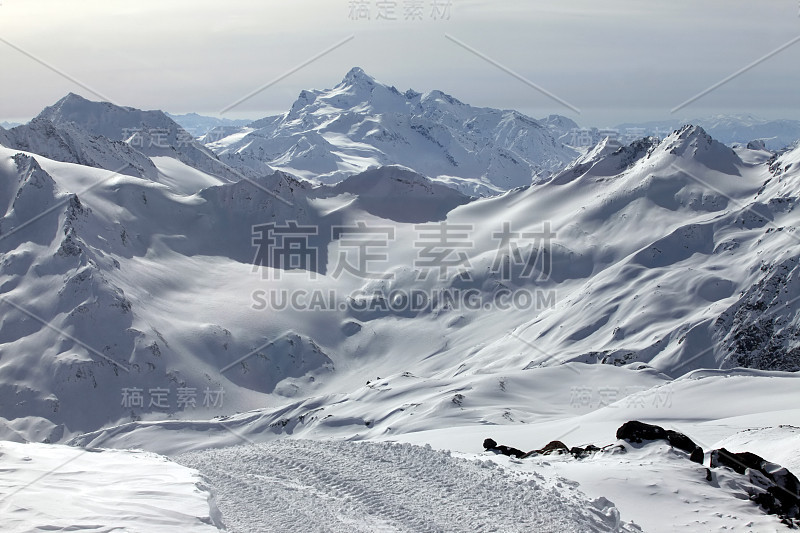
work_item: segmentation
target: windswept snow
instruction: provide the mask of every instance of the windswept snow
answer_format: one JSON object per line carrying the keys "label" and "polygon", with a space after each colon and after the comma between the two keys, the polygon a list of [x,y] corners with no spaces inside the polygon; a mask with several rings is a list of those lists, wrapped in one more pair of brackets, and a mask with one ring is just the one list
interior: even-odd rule
{"label": "windswept snow", "polygon": [[635,526],[624,524],[612,503],[604,499],[591,501],[569,482],[507,470],[491,461],[467,461],[427,447],[393,444],[284,440],[266,445],[249,445],[189,453],[175,458],[179,463],[202,471],[219,491],[218,503],[230,532],[242,533],[314,531],[339,532],[451,532],[455,531],[541,533],[639,531]]}

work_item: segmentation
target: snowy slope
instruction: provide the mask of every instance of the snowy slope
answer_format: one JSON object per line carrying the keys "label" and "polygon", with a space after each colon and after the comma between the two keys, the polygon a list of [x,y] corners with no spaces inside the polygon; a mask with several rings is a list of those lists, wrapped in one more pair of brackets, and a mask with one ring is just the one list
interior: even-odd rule
{"label": "snowy slope", "polygon": [[354,68],[333,89],[302,92],[290,110],[282,116],[268,117],[250,124],[243,135],[238,133],[220,140],[212,139],[208,145],[229,165],[261,172],[274,168],[323,183],[334,183],[370,167],[396,164],[408,167],[424,175],[450,184],[468,194],[492,193],[530,184],[534,177],[559,169],[578,153],[555,141],[545,126],[517,112],[471,107],[440,91],[422,94],[409,90],[404,93],[377,81],[358,68]]}
{"label": "snowy slope", "polygon": [[197,473],[151,453],[107,450],[83,450],[62,446],[0,442],[0,454],[3,464],[0,474],[0,512],[3,532],[52,531],[143,532],[217,532],[222,524],[211,490]]}
{"label": "snowy slope", "polygon": [[73,123],[67,123],[56,126],[50,119],[38,117],[27,124],[16,127],[0,136],[0,144],[7,147],[35,153],[54,160],[78,164],[151,179],[157,179],[157,170],[149,158],[122,141],[112,141],[101,135],[92,135]]}
{"label": "snowy slope", "polygon": [[194,140],[192,136],[160,111],[142,111],[101,102],[91,102],[71,93],[52,106],[47,108],[29,123],[15,127],[8,131],[0,129],[0,145],[13,149],[37,154],[53,160],[102,169],[125,175],[143,178],[168,185],[181,193],[191,194],[209,186],[238,181],[243,178],[239,173],[218,161],[215,155]]}
{"label": "snowy slope", "polygon": [[[752,487],[745,478],[725,469],[715,469],[707,481],[708,451],[723,446],[734,451],[750,451],[797,471],[796,446],[799,418],[797,374],[753,371],[698,371],[674,382],[654,373],[602,365],[589,366],[569,364],[547,369],[532,369],[499,378],[487,375],[484,385],[448,390],[444,383],[422,383],[412,377],[387,378],[357,397],[307,405],[271,414],[257,412],[211,421],[154,423],[88,437],[79,444],[154,449],[172,455],[176,461],[204,472],[220,490],[219,505],[224,515],[246,530],[268,520],[279,523],[283,519],[262,506],[255,509],[245,502],[259,501],[255,494],[283,495],[297,486],[314,487],[303,492],[330,495],[321,501],[338,502],[357,487],[358,498],[347,500],[349,512],[358,516],[401,521],[420,520],[413,503],[383,497],[386,492],[401,495],[409,491],[399,486],[407,469],[395,472],[389,449],[323,442],[330,438],[429,445],[469,460],[494,461],[505,467],[491,485],[506,499],[520,498],[520,481],[531,480],[536,487],[557,487],[563,499],[577,489],[602,506],[614,505],[623,522],[633,522],[646,531],[669,532],[679,525],[686,530],[781,531],[785,528],[775,516],[766,515],[746,496]],[[627,420],[646,420],[686,433],[707,452],[703,466],[690,462],[687,454],[658,442],[635,447],[615,440],[615,430]],[[526,450],[539,448],[555,438],[570,446],[623,445],[582,459],[567,455],[541,456],[518,460],[481,451],[486,437]],[[429,458],[419,489],[428,493],[439,490],[443,478],[456,492],[465,489],[465,473],[455,473],[449,460]],[[406,465],[431,453],[420,449],[401,448]],[[323,504],[302,520],[331,520]],[[437,509],[450,510],[462,501],[449,496]],[[373,473],[370,465],[381,456],[380,471]],[[431,520],[443,520],[440,511],[428,516]],[[510,480],[518,489],[505,488]],[[413,397],[417,403],[400,404]]]}

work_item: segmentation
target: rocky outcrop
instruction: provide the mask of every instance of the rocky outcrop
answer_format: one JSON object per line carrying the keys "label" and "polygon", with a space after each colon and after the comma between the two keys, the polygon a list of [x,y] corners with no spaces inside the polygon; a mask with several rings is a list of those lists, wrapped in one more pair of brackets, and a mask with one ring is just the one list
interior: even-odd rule
{"label": "rocky outcrop", "polygon": [[527,456],[538,455],[553,455],[566,454],[570,453],[570,449],[561,441],[556,440],[550,442],[546,445],[538,450],[534,450],[528,453]]}
{"label": "rocky outcrop", "polygon": [[667,441],[670,445],[687,453],[690,454],[690,460],[702,464],[704,456],[702,448],[695,443],[686,435],[673,430],[666,430],[660,426],[648,424],[638,421],[630,421],[623,424],[617,431],[615,436],[619,439],[635,443],[641,443],[645,441],[662,440]]}
{"label": "rocky outcrop", "polygon": [[768,513],[777,515],[788,520],[800,518],[800,482],[797,477],[784,467],[770,462],[751,452],[734,453],[722,448],[711,452],[710,461],[711,468],[727,467],[742,475],[746,475],[753,487],[750,497]]}
{"label": "rocky outcrop", "polygon": [[800,265],[797,257],[790,257],[780,263],[762,267],[764,274],[760,280],[745,291],[738,301],[723,313],[715,322],[716,334],[727,353],[726,360],[730,366],[739,366],[764,370],[773,370],[794,372],[800,370],[800,322],[792,305],[800,287]]}
{"label": "rocky outcrop", "polygon": [[521,450],[503,445],[498,445],[497,442],[490,438],[486,438],[483,443],[483,447],[488,451],[492,451],[496,453],[514,457],[519,458],[524,458],[527,454]]}
{"label": "rocky outcrop", "polygon": [[[785,467],[768,461],[758,455],[747,451],[735,453],[722,448],[711,451],[709,468],[704,469],[706,481],[714,482],[713,469],[725,467],[747,478],[748,483],[743,484],[745,489],[751,500],[759,505],[766,513],[779,516],[786,525],[795,528],[800,517],[800,480]],[[637,421],[629,421],[618,428],[616,435],[618,439],[638,444],[650,441],[665,441],[673,447],[689,454],[689,460],[702,465],[704,461],[704,454],[702,448],[686,435],[676,431]],[[487,450],[521,459],[539,455],[571,454],[575,459],[581,459],[601,451],[616,451],[623,448],[617,444],[600,448],[594,445],[569,448],[561,441],[552,441],[542,448],[526,453],[516,448],[500,445],[492,439],[486,439],[482,445]]]}

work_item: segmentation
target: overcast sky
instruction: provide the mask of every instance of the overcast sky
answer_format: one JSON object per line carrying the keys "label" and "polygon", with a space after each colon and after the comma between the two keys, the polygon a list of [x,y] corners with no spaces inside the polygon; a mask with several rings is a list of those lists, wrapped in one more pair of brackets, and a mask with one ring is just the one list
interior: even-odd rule
{"label": "overcast sky", "polygon": [[[218,115],[224,108],[353,35],[352,39],[224,114],[231,118],[257,118],[289,109],[301,89],[334,87],[352,66],[360,66],[380,81],[404,90],[440,89],[472,105],[517,109],[538,118],[556,112],[585,125],[612,125],[620,122],[703,116],[714,113],[752,113],[769,118],[800,118],[800,41],[788,47],[672,115],[673,108],[800,36],[800,6],[797,0],[558,0],[395,0],[230,0],[226,2],[205,0],[0,0],[1,120],[30,118],[69,92],[139,108]],[[379,19],[380,5],[393,6],[396,20]],[[422,13],[407,18],[413,3],[422,6]],[[353,13],[354,4],[364,4],[368,13]],[[513,71],[531,83],[521,81],[499,67]],[[352,20],[358,14],[368,14],[370,19]],[[391,9],[381,15],[392,18]]]}

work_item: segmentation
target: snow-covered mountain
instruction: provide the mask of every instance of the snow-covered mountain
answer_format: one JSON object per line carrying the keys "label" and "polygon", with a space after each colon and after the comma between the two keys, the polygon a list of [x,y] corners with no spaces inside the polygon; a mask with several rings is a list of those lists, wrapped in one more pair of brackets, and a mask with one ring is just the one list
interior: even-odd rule
{"label": "snow-covered mountain", "polygon": [[691,122],[695,124],[700,124],[713,136],[725,144],[744,143],[754,140],[762,140],[770,150],[780,150],[789,146],[800,140],[800,120],[783,119],[779,120],[769,120],[749,115],[718,115]]}
{"label": "snow-covered mountain", "polygon": [[[115,399],[123,388],[225,387],[230,411],[332,394],[350,395],[363,383],[365,363],[375,377],[410,373],[424,380],[438,375],[451,388],[473,387],[476,369],[494,374],[576,361],[620,365],[649,365],[674,378],[695,368],[745,366],[762,369],[797,370],[797,304],[792,299],[797,257],[792,213],[797,191],[797,150],[769,160],[770,153],[741,149],[741,156],[695,127],[686,127],[660,142],[649,138],[626,147],[606,141],[545,182],[478,202],[400,166],[371,170],[332,186],[315,187],[280,171],[259,180],[214,185],[197,192],[133,176],[110,175],[105,171],[3,148],[4,217],[0,222],[5,313],[1,354],[4,364],[2,397],[15,399],[4,412],[7,434],[51,440],[121,420],[185,415],[177,409],[121,408]],[[269,241],[270,235],[253,228],[268,226],[307,232],[299,250],[315,250],[314,262],[298,263],[281,277],[255,245]],[[377,252],[346,237],[346,230],[376,226]],[[393,299],[418,292],[436,296],[418,309],[392,305]],[[334,303],[288,306],[280,297],[299,291]],[[345,261],[356,246],[378,270],[368,275]],[[498,302],[505,294],[521,299],[506,308]],[[423,237],[435,229],[433,244],[424,245]],[[464,297],[477,298],[485,305],[469,306]],[[35,430],[18,420],[39,420]],[[78,196],[88,181],[99,184]],[[443,234],[449,224],[456,235]]]}
{"label": "snow-covered mountain", "polygon": [[152,160],[125,141],[113,141],[102,135],[93,135],[75,123],[67,122],[58,125],[48,118],[39,116],[25,125],[18,126],[6,132],[0,132],[0,139],[3,145],[41,155],[55,160],[130,174],[156,180],[158,172]]}
{"label": "snow-covered mountain", "polygon": [[[703,449],[744,447],[795,469],[793,425],[800,425],[796,404],[800,315],[796,205],[800,190],[800,146],[775,154],[756,145],[729,148],[695,125],[623,145],[608,138],[547,177],[488,199],[465,195],[439,174],[427,179],[416,167],[386,165],[344,173],[336,184],[315,184],[282,170],[251,166],[246,180],[237,175],[234,151],[219,160],[204,147],[178,139],[185,131],[160,112],[146,112],[67,97],[26,125],[0,134],[0,435],[7,440],[69,443],[85,447],[145,448],[204,471],[219,486],[245,500],[275,474],[290,488],[306,477],[327,480],[347,493],[359,512],[369,509],[407,528],[449,523],[462,506],[449,506],[423,520],[406,504],[362,502],[367,474],[342,478],[336,471],[363,462],[389,469],[392,490],[408,490],[407,466],[426,472],[426,498],[447,500],[449,475],[500,484],[509,474],[533,487],[518,498],[548,507],[568,495],[570,528],[627,531],[660,530],[656,519],[689,527],[731,527],[744,516],[755,530],[779,522],[749,503],[757,478],[701,467],[668,445],[621,445],[613,437],[616,426],[640,417],[695,435]],[[262,130],[323,125],[319,138],[334,146],[332,131],[351,119],[349,130],[363,131],[371,111],[327,114],[337,106],[350,109],[363,97],[360,82],[372,83],[370,106],[434,100],[442,136],[462,105],[429,95],[402,95],[354,71],[337,91],[307,93],[297,112],[257,123],[233,145]],[[461,464],[459,457],[385,441],[435,445],[479,458],[485,437],[536,450],[555,440],[610,446],[585,460],[501,461],[503,476],[487,475],[497,462]],[[516,138],[538,131],[515,115],[480,114],[451,126],[495,131],[504,119]],[[229,475],[248,467],[239,459],[281,461],[278,474],[267,468],[245,482]],[[199,516],[196,494],[182,491],[180,525]],[[370,444],[273,443],[285,437],[374,441]],[[17,448],[9,447],[14,467],[0,474],[2,487],[10,470],[34,478]],[[669,503],[670,512],[643,513],[642,493]],[[58,461],[61,451],[32,449],[35,465]],[[558,528],[554,521],[520,511],[519,521]],[[238,518],[248,513],[221,502],[220,508]],[[129,470],[131,457],[108,456]],[[138,165],[130,172],[110,168],[117,163]],[[320,494],[331,489],[325,481],[310,486]],[[630,492],[613,479],[629,479]],[[102,469],[100,456],[86,468]]]}
{"label": "snow-covered mountain", "polygon": [[273,167],[321,183],[334,183],[370,167],[397,164],[408,167],[435,180],[450,184],[468,194],[491,194],[530,184],[533,179],[558,170],[577,155],[576,151],[554,140],[547,127],[517,112],[473,107],[437,90],[423,94],[410,90],[402,93],[395,88],[380,83],[359,68],[354,68],[333,89],[303,91],[287,113],[262,119],[219,140],[220,132],[210,131],[208,146],[218,154],[221,160],[237,168],[252,169],[259,173],[268,173]]}
{"label": "snow-covered mountain", "polygon": [[216,128],[240,128],[246,126],[252,122],[252,120],[233,119],[220,118],[205,116],[195,113],[190,113],[178,115],[167,113],[165,114],[177,123],[185,130],[196,138],[201,137],[205,135]]}
{"label": "snow-covered mountain", "polygon": [[595,144],[607,136],[617,137],[628,143],[634,138],[649,136],[664,137],[674,130],[688,124],[699,125],[717,140],[727,145],[746,144],[752,141],[762,141],[768,149],[776,151],[786,148],[800,140],[800,121],[788,119],[770,120],[747,114],[729,114],[692,118],[687,118],[635,123],[623,123],[610,128],[585,127],[581,128],[565,117],[552,116],[544,120],[552,129],[555,137],[565,144],[578,147],[584,147]]}
{"label": "snow-covered mountain", "polygon": [[173,158],[193,168],[225,180],[234,181],[242,178],[239,174],[220,162],[213,153],[195,141],[192,135],[161,111],[143,111],[132,108],[118,106],[105,102],[92,102],[74,94],[69,94],[52,106],[45,108],[32,122],[39,120],[47,121],[58,128],[71,126],[81,129],[92,137],[103,137],[111,141],[123,141],[137,151],[151,158]]}

